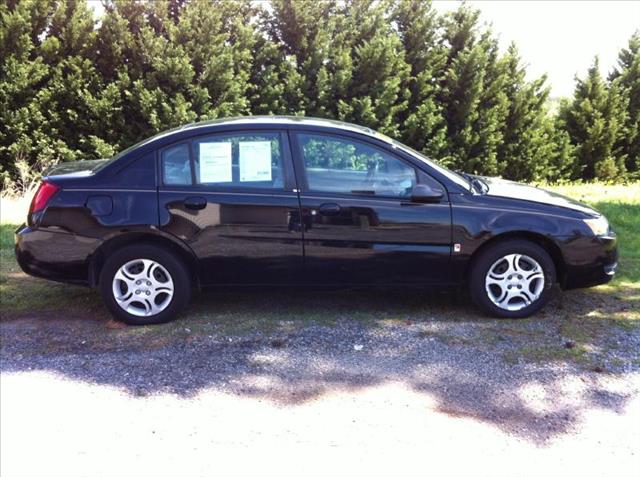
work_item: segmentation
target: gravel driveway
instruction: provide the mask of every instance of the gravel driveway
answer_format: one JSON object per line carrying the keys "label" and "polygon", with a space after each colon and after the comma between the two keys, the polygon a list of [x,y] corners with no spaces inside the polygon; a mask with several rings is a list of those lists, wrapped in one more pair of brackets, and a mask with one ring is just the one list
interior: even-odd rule
{"label": "gravel driveway", "polygon": [[[1,475],[27,475],[326,475],[640,475],[640,359],[640,327],[614,321],[625,309],[611,311],[611,320],[596,314],[583,291],[570,294],[533,320],[505,321],[482,318],[452,296],[422,298],[355,291],[288,294],[216,294],[199,298],[184,320],[158,327],[123,327],[110,321],[91,296],[84,309],[15,315],[0,321]],[[562,314],[564,308],[586,307],[579,326]]]}

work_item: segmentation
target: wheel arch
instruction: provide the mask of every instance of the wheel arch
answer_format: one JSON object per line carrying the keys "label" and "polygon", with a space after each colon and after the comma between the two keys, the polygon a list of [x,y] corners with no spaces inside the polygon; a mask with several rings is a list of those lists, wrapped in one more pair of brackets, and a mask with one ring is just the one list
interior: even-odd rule
{"label": "wheel arch", "polygon": [[474,262],[481,254],[485,250],[494,245],[505,241],[515,239],[526,240],[536,244],[543,248],[550,256],[554,264],[556,271],[556,279],[560,284],[564,283],[566,275],[566,265],[560,247],[551,239],[545,235],[529,231],[508,231],[495,236],[486,241],[475,250],[471,257],[470,266],[467,272],[468,274],[472,270]]}
{"label": "wheel arch", "polygon": [[100,273],[108,256],[115,251],[129,245],[137,244],[150,244],[164,248],[178,257],[186,266],[194,287],[199,288],[200,284],[196,255],[187,246],[163,235],[145,232],[130,232],[115,236],[105,241],[92,255],[89,262],[88,278],[90,287],[97,287],[99,283],[99,279]]}

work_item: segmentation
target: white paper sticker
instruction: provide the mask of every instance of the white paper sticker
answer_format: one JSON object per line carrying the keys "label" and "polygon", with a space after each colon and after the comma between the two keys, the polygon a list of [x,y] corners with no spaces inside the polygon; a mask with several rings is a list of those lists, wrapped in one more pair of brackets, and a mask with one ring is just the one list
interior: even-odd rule
{"label": "white paper sticker", "polygon": [[239,142],[239,158],[240,182],[259,181],[272,181],[271,151],[271,141],[252,141],[250,142]]}
{"label": "white paper sticker", "polygon": [[200,143],[199,150],[199,157],[200,183],[207,183],[232,182],[232,155],[231,142],[213,142],[211,143]]}

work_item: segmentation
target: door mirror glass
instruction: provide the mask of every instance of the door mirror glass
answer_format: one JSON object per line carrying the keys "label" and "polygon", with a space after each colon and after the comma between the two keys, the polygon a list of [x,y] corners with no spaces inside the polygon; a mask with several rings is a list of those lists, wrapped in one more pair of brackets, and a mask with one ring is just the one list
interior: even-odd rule
{"label": "door mirror glass", "polygon": [[419,203],[438,202],[443,198],[443,192],[434,189],[428,185],[424,184],[417,184],[412,188],[411,195],[411,201]]}

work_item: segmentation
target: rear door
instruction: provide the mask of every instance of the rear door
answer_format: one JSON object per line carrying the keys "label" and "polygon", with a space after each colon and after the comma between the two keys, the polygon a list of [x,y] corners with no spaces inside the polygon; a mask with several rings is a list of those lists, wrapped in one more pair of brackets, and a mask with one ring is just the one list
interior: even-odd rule
{"label": "rear door", "polygon": [[174,144],[159,151],[161,178],[159,191],[160,229],[187,242],[199,259],[201,279],[204,285],[237,284],[274,284],[297,283],[301,276],[303,261],[303,250],[298,197],[296,191],[287,134],[277,130],[246,130],[199,136],[187,141]]}
{"label": "rear door", "polygon": [[[296,170],[301,190],[300,196],[305,246],[305,276],[312,282],[328,284],[344,283],[367,284],[438,282],[446,283],[449,279],[448,266],[451,248],[451,212],[445,188],[431,177],[397,155],[392,150],[354,137],[300,130],[292,132]],[[409,200],[413,187],[420,183],[442,190],[443,198],[435,203],[416,203]]]}

